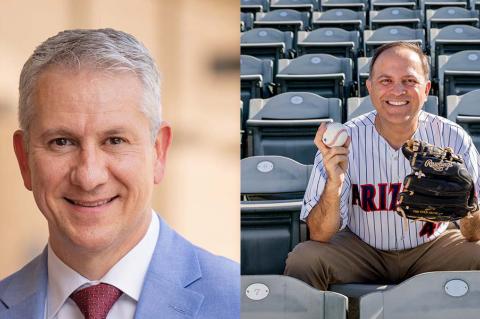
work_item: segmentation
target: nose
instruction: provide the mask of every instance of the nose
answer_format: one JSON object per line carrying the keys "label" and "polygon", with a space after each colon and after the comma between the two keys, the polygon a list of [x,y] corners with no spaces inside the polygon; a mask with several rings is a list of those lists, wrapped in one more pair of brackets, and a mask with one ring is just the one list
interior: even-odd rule
{"label": "nose", "polygon": [[97,187],[106,183],[108,179],[108,172],[105,159],[100,150],[99,151],[95,145],[83,147],[80,151],[79,156],[71,172],[70,176],[72,184],[77,186],[86,191],[94,191]]}
{"label": "nose", "polygon": [[406,90],[404,84],[400,82],[396,82],[398,83],[394,83],[392,87],[391,92],[396,95],[401,95],[406,94]]}

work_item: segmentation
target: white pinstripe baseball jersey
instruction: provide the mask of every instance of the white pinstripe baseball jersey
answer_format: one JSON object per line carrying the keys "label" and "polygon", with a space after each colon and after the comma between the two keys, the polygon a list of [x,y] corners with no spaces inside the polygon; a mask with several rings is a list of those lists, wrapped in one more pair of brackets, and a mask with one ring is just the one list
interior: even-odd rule
{"label": "white pinstripe baseball jersey", "polygon": [[[395,212],[395,206],[397,194],[401,190],[404,178],[411,172],[410,164],[401,151],[393,149],[383,137],[379,135],[374,125],[376,110],[345,123],[352,139],[349,156],[349,165],[342,188],[340,202],[341,230],[348,225],[349,229],[370,245],[380,250],[402,250],[412,248],[432,240],[446,230],[448,223],[441,223],[432,228],[430,223],[408,220],[408,227],[404,227],[402,217]],[[479,155],[469,135],[458,125],[444,118],[421,111],[419,118],[419,125],[413,137],[441,147],[449,146],[464,158],[466,167],[475,182],[475,190],[479,191]],[[304,198],[300,219],[305,220],[311,210],[317,203],[323,191],[327,178],[321,153],[317,152],[315,159],[314,166]]]}

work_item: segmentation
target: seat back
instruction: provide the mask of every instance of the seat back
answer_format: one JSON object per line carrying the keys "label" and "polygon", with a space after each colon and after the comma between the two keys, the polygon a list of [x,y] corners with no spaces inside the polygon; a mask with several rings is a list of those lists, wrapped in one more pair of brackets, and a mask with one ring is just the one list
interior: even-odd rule
{"label": "seat back", "polygon": [[446,99],[448,95],[462,95],[473,90],[480,89],[480,50],[469,50],[465,51],[461,51],[449,56],[445,55],[439,56],[439,65],[438,76],[440,104],[442,108],[442,115],[445,115],[446,104]]}
{"label": "seat back", "polygon": [[364,11],[358,12],[352,10],[346,9],[332,9],[322,12],[314,12],[312,20],[312,28],[315,29],[329,27],[334,27],[341,28],[348,31],[352,31],[355,30],[361,33],[363,32],[365,26],[366,16]]}
{"label": "seat back", "polygon": [[254,18],[253,13],[247,12],[241,12],[240,15],[240,20],[241,32],[243,32],[249,30],[253,27],[253,22]]}
{"label": "seat back", "polygon": [[279,66],[276,78],[276,82],[280,85],[281,92],[309,92],[317,94],[323,97],[335,97],[346,101],[352,87],[352,61],[347,58],[338,58],[328,54],[307,54],[291,60],[283,59],[279,60]]}
{"label": "seat back", "polygon": [[447,97],[447,101],[446,105],[447,111],[446,115],[448,119],[461,125],[470,135],[477,149],[480,150],[480,110],[478,102],[480,99],[480,89],[478,90],[471,91],[461,96],[452,95]]}
{"label": "seat back", "polygon": [[410,9],[420,9],[416,0],[371,0],[371,10],[375,10],[378,11],[386,8],[393,7],[402,7]]}
{"label": "seat back", "polygon": [[288,254],[300,240],[300,231],[299,216],[302,204],[303,195],[307,186],[312,167],[312,165],[304,165],[288,158],[277,156],[253,156],[241,160],[241,268],[242,274],[282,274],[285,267],[285,261]]}
{"label": "seat back", "polygon": [[322,0],[321,3],[320,8],[321,6],[321,11],[325,11],[333,9],[343,8],[348,9],[355,11],[365,11],[368,6],[368,1],[362,0]]}
{"label": "seat back", "polygon": [[317,150],[313,142],[318,126],[323,122],[342,122],[342,111],[340,98],[324,98],[313,93],[299,92],[289,92],[278,95],[266,100],[252,99],[250,103],[250,114],[246,124],[248,133],[251,138],[249,142],[251,146],[251,155],[276,155],[285,156],[306,164],[312,164]]}
{"label": "seat back", "polygon": [[383,44],[399,41],[405,41],[419,43],[424,50],[425,46],[425,37],[423,29],[413,29],[402,26],[388,26],[375,30],[366,30],[364,33],[364,49],[365,55],[369,57],[373,56],[374,50]]}
{"label": "seat back", "polygon": [[430,32],[431,40],[430,39],[431,55],[434,67],[433,74],[437,73],[438,67],[438,55],[450,55],[460,51],[469,50],[480,50],[480,29],[467,25],[459,25],[455,24],[444,27],[440,29],[432,28]]}
{"label": "seat back", "polygon": [[297,279],[286,276],[242,276],[241,281],[242,292],[241,293],[241,319],[248,319],[346,319],[347,297],[334,292],[317,290]]}
{"label": "seat back", "polygon": [[272,0],[269,2],[271,2],[270,6],[272,10],[279,9],[293,9],[299,11],[313,12],[314,11],[319,10],[319,0]]}
{"label": "seat back", "polygon": [[365,295],[360,298],[360,319],[373,318],[387,318],[391,319],[416,318],[420,316],[424,319],[453,318],[471,319],[478,318],[478,297],[480,294],[480,271],[444,271],[438,272],[423,273],[413,277],[390,289],[376,292]]}
{"label": "seat back", "polygon": [[323,53],[332,55],[338,57],[349,58],[353,60],[357,57],[359,48],[360,47],[359,40],[360,36],[358,31],[347,31],[340,28],[320,28],[310,32],[302,31],[298,32],[297,47],[300,55],[318,53]]}
{"label": "seat back", "polygon": [[420,10],[414,10],[402,7],[390,7],[378,11],[372,10],[369,12],[370,16],[369,22],[371,31],[385,26],[403,26],[408,27],[414,29],[423,28],[423,18]]}
{"label": "seat back", "polygon": [[270,10],[269,6],[270,2],[269,0],[240,0],[240,8],[241,12],[249,12],[253,13],[260,12],[266,12]]}
{"label": "seat back", "polygon": [[368,79],[370,70],[369,71],[371,59],[371,57],[359,57],[357,61],[357,74],[358,90],[360,97],[363,97],[368,95],[368,91],[366,87],[366,80]]}

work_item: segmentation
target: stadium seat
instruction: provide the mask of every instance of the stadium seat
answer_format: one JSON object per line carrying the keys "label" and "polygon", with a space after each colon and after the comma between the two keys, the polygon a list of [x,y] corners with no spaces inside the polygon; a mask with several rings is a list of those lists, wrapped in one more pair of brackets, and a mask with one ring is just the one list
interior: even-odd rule
{"label": "stadium seat", "polygon": [[430,41],[429,35],[432,28],[436,28],[439,29],[449,25],[456,24],[470,25],[475,27],[479,27],[479,15],[478,11],[474,11],[468,10],[464,8],[458,7],[443,7],[436,10],[427,10],[426,16],[427,36],[427,41]]}
{"label": "stadium seat", "polygon": [[[364,96],[366,97],[359,98],[353,97],[348,99],[347,106],[347,120],[350,120],[363,114],[374,110],[374,107],[371,101],[370,96]],[[424,105],[422,109],[430,113],[437,115],[439,114],[438,109],[438,98],[435,96],[428,96],[427,100]]]}
{"label": "stadium seat", "polygon": [[241,0],[240,3],[240,8],[241,12],[249,12],[253,13],[260,12],[265,12],[269,11],[269,0]]}
{"label": "stadium seat", "polygon": [[347,297],[337,293],[328,291],[321,291],[313,288],[298,279],[286,276],[242,276],[241,281],[241,319],[346,319]]}
{"label": "stadium seat", "polygon": [[246,125],[249,136],[250,155],[278,155],[288,157],[305,164],[312,164],[317,150],[313,142],[314,137],[319,125],[323,122],[342,122],[342,114],[341,100],[337,98],[324,98],[312,93],[298,92],[290,92],[277,95],[269,99],[250,99],[250,114]]}
{"label": "stadium seat", "polygon": [[241,38],[240,42],[241,50],[241,54],[254,56],[261,59],[269,59],[273,61],[273,68],[275,73],[278,66],[278,60],[281,58],[285,58],[290,57],[293,44],[293,32],[284,32],[271,28],[257,28],[241,33]]}
{"label": "stadium seat", "polygon": [[470,0],[469,3],[469,4],[468,8],[472,10],[480,10],[480,0]]}
{"label": "stadium seat", "polygon": [[419,274],[392,288],[367,294],[361,297],[359,301],[360,309],[360,319],[373,318],[386,318],[393,319],[414,318],[431,319],[450,318],[475,319],[479,317],[478,299],[480,294],[480,271],[444,271]]}
{"label": "stadium seat", "polygon": [[282,274],[285,267],[285,261],[288,254],[300,241],[300,223],[299,216],[302,204],[302,199],[311,173],[312,165],[304,165],[286,157],[276,156],[254,156],[241,159],[241,270],[242,274]]}
{"label": "stadium seat", "polygon": [[447,97],[446,109],[446,117],[450,120],[459,124],[469,133],[477,149],[480,150],[480,110],[479,106],[480,96],[480,90],[473,90],[461,96],[452,95]]}
{"label": "stadium seat", "polygon": [[294,59],[280,59],[275,82],[279,84],[280,92],[311,92],[327,98],[335,97],[339,98],[346,103],[346,98],[350,96],[350,91],[353,85],[352,78],[352,60],[347,58],[338,58],[328,54],[307,54]]}
{"label": "stadium seat", "polygon": [[302,31],[298,32],[297,47],[299,55],[317,53],[321,53],[330,54],[337,57],[350,58],[354,62],[359,54],[360,45],[359,40],[360,36],[358,31],[347,31],[340,28],[321,28],[310,32]]}
{"label": "stadium seat", "polygon": [[249,13],[241,12],[240,15],[240,28],[241,32],[247,31],[253,28],[253,22],[254,18],[253,13]]}
{"label": "stadium seat", "polygon": [[424,50],[425,46],[425,37],[423,29],[413,29],[402,26],[388,26],[375,30],[364,30],[364,51],[366,56],[369,57],[373,56],[374,50],[378,47],[384,44],[397,41],[405,41],[419,43]]}
{"label": "stadium seat", "polygon": [[293,32],[294,38],[294,44],[296,44],[296,40],[297,32],[307,30],[310,28],[310,12],[302,12],[291,9],[276,9],[266,13],[262,12],[258,12],[255,19],[254,24],[255,28],[262,27],[274,28],[283,31],[289,31]]}
{"label": "stadium seat", "polygon": [[403,26],[414,29],[418,29],[423,27],[423,18],[420,10],[414,10],[402,7],[392,7],[390,8],[386,8],[379,11],[371,10],[369,13],[369,24],[371,31],[385,26]]}
{"label": "stadium seat", "polygon": [[430,48],[432,61],[434,66],[432,74],[436,74],[438,67],[438,55],[450,55],[463,50],[480,50],[480,29],[466,25],[450,25],[440,29],[432,28],[430,32]]}
{"label": "stadium seat", "polygon": [[466,8],[467,6],[467,0],[419,0],[423,3],[423,7],[425,11],[428,10],[435,10],[444,7],[459,7]]}
{"label": "stadium seat", "polygon": [[368,10],[368,1],[362,0],[322,0],[320,4],[320,7],[321,11],[325,11],[333,9],[349,9],[355,11],[366,11],[367,8]]}
{"label": "stadium seat", "polygon": [[359,96],[362,97],[368,95],[368,91],[366,87],[366,80],[368,79],[370,71],[369,72],[371,57],[359,57],[357,61],[357,79]]}
{"label": "stadium seat", "polygon": [[373,10],[378,11],[391,7],[402,7],[414,10],[415,9],[419,9],[421,8],[417,6],[417,1],[415,0],[371,0],[371,5],[370,9]]}
{"label": "stadium seat", "polygon": [[306,11],[311,13],[311,12],[319,10],[319,0],[271,0],[270,7],[272,10],[277,9],[293,9],[299,11]]}
{"label": "stadium seat", "polygon": [[451,95],[462,95],[473,90],[480,89],[480,50],[469,50],[458,52],[450,56],[444,55],[439,56],[439,69],[438,73],[439,83],[439,92],[440,104],[442,108],[442,115],[447,115],[443,112],[445,109],[446,96]]}
{"label": "stadium seat", "polygon": [[333,9],[323,12],[313,12],[312,25],[313,29],[323,28],[330,27],[334,27],[341,28],[345,30],[352,31],[356,30],[362,33],[365,27],[366,17],[365,12],[358,12],[347,9]]}
{"label": "stadium seat", "polygon": [[244,107],[244,115],[241,123],[245,123],[248,110],[249,102],[251,98],[265,98],[269,97],[269,90],[268,88],[269,84],[273,82],[273,62],[270,60],[264,60],[258,59],[252,56],[244,55],[240,55],[240,68],[241,90],[241,97]]}

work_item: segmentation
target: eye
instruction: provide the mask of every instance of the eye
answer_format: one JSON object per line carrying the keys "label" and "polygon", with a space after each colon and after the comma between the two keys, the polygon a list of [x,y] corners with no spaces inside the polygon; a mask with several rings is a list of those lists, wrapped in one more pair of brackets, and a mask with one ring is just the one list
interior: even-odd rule
{"label": "eye", "polygon": [[415,85],[419,82],[417,80],[413,79],[407,79],[406,82],[408,85]]}
{"label": "eye", "polygon": [[389,79],[381,79],[380,82],[382,85],[387,85],[391,83],[391,80]]}
{"label": "eye", "polygon": [[49,142],[49,144],[58,147],[63,147],[69,145],[73,145],[72,141],[66,138],[56,138]]}
{"label": "eye", "polygon": [[124,143],[125,143],[125,139],[124,139],[120,137],[110,137],[109,139],[108,137],[107,143],[113,145],[118,145]]}

